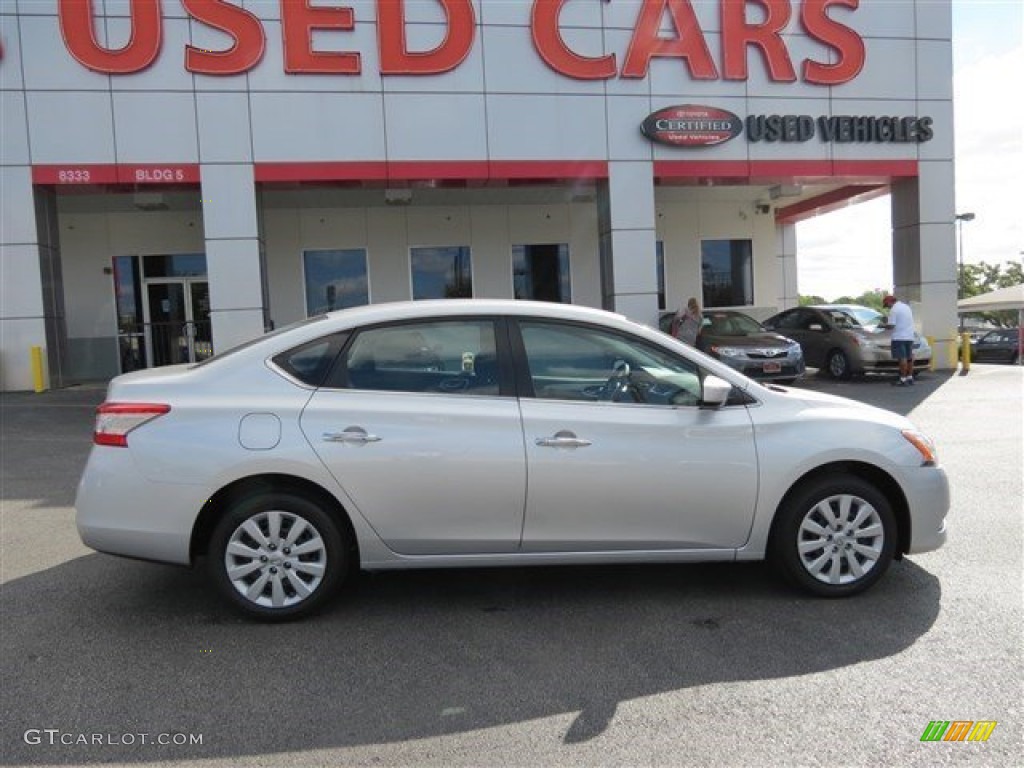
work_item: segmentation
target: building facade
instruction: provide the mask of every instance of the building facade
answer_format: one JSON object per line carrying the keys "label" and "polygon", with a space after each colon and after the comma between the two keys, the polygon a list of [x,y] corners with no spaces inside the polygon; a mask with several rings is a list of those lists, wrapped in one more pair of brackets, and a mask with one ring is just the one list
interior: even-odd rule
{"label": "building facade", "polygon": [[892,193],[894,288],[915,303],[921,330],[937,339],[936,360],[945,361],[956,319],[951,12],[949,0],[339,0],[332,6],[287,0],[0,0],[0,107],[2,114],[0,257],[0,388],[32,388],[31,347],[43,347],[47,384],[57,386],[146,367],[196,360],[308,315],[363,303],[454,296],[533,298],[607,307],[648,324],[694,295],[706,306],[730,306],[761,317],[797,303],[795,222],[865,198]]}

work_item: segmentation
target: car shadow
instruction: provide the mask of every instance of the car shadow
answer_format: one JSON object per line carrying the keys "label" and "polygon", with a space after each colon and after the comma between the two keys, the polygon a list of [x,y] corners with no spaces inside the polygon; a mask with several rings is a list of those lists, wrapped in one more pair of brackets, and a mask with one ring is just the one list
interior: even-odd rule
{"label": "car shadow", "polygon": [[[266,626],[236,616],[213,592],[203,573],[92,554],[6,583],[1,595],[5,738],[0,764],[66,764],[112,760],[122,763],[211,758],[247,759],[260,755],[405,741],[566,715],[565,744],[587,741],[614,727],[619,702],[703,685],[807,675],[900,654],[930,630],[940,611],[941,590],[937,578],[910,561],[898,562],[873,590],[852,599],[828,600],[805,597],[778,583],[762,563],[388,572],[364,575],[320,613],[302,622]],[[32,744],[25,731],[48,728],[70,736],[101,734],[118,739],[117,746]],[[177,746],[125,745],[122,734],[202,733],[202,744]]]}
{"label": "car shadow", "polygon": [[814,374],[809,373],[793,385],[793,389],[804,389],[823,392],[851,399],[898,413],[905,416],[909,414],[956,376],[956,371],[935,371],[916,374],[914,385],[905,387],[893,386],[893,382],[897,380],[895,375],[881,374],[870,374],[859,376],[846,380],[835,380],[822,373]]}

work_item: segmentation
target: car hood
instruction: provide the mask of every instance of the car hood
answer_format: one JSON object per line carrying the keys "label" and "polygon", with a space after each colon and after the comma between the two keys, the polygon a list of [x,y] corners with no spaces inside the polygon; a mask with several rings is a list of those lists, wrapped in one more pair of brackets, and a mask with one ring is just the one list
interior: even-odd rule
{"label": "car hood", "polygon": [[719,335],[709,333],[702,333],[701,338],[705,345],[714,345],[741,347],[772,347],[787,348],[796,342],[776,333],[766,332],[741,336]]}
{"label": "car hood", "polygon": [[898,429],[915,429],[913,423],[902,415],[881,408],[838,396],[803,389],[770,387],[774,396],[783,398],[793,404],[802,405],[816,410],[823,409],[835,412],[836,416],[841,416],[840,411],[845,411],[853,418],[869,420]]}

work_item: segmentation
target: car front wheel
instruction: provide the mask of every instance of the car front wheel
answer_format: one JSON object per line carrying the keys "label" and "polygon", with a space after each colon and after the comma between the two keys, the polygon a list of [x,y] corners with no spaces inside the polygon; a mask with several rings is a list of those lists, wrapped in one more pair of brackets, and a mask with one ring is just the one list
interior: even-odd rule
{"label": "car front wheel", "polygon": [[788,498],[780,509],[771,541],[771,555],[776,564],[790,581],[809,592],[826,597],[844,597],[864,591],[882,577],[894,557],[897,534],[895,519],[891,505],[884,495],[868,482],[851,475],[838,475],[810,482]]}
{"label": "car front wheel", "polygon": [[241,500],[218,522],[210,542],[208,564],[219,591],[241,611],[256,618],[273,621],[294,618],[314,610],[335,591],[348,567],[342,531],[331,516],[309,499],[289,493],[267,492]]}

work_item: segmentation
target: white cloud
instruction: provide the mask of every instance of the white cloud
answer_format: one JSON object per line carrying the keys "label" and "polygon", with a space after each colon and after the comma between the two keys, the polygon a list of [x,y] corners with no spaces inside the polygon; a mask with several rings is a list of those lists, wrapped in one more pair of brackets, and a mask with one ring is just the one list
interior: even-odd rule
{"label": "white cloud", "polygon": [[[961,57],[966,61],[954,75],[956,211],[976,213],[976,220],[963,225],[964,261],[1001,264],[1019,259],[1024,243],[1024,193],[1020,184],[1024,176],[1024,100],[1015,94],[1024,87],[1024,48],[1018,33],[1006,49],[985,54],[977,51]],[[798,277],[800,293],[821,295],[830,300],[842,294],[855,295],[869,289],[892,286],[891,225],[888,196],[798,224]]]}

